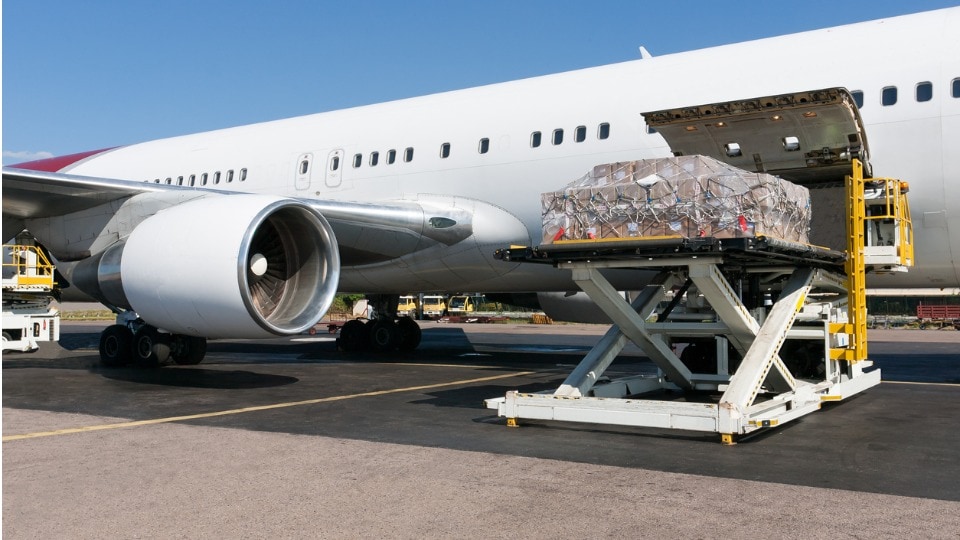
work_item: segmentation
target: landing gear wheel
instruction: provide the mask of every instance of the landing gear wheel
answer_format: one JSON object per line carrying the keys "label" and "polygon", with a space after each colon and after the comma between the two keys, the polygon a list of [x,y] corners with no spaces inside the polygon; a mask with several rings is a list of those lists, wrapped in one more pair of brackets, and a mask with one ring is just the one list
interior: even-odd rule
{"label": "landing gear wheel", "polygon": [[812,340],[787,340],[781,348],[780,355],[788,369],[795,378],[813,378],[822,377],[825,370],[825,362],[822,344]]}
{"label": "landing gear wheel", "polygon": [[133,334],[128,328],[122,325],[112,325],[103,330],[100,337],[99,346],[100,360],[102,365],[106,367],[116,367],[128,364],[132,358],[132,348]]}
{"label": "landing gear wheel", "polygon": [[395,350],[401,342],[401,335],[399,326],[391,320],[385,319],[379,319],[371,323],[370,333],[368,341],[372,350],[378,352],[389,352]]}
{"label": "landing gear wheel", "polygon": [[400,341],[398,345],[398,350],[402,352],[410,352],[417,348],[420,343],[422,335],[420,327],[414,320],[409,317],[400,317],[397,324],[400,334]]}
{"label": "landing gear wheel", "polygon": [[340,350],[347,352],[356,352],[362,350],[366,343],[368,334],[368,328],[366,324],[359,320],[354,319],[346,322],[340,330],[340,336],[337,340],[337,345]]}
{"label": "landing gear wheel", "polygon": [[711,341],[695,341],[687,346],[680,355],[680,359],[689,370],[694,373],[715,373],[717,368],[716,351],[716,345]]}
{"label": "landing gear wheel", "polygon": [[162,363],[169,359],[171,353],[170,336],[167,334],[162,334],[155,328],[146,324],[134,333],[132,350],[135,363],[143,367],[157,367]]}
{"label": "landing gear wheel", "polygon": [[203,361],[206,351],[207,343],[206,338],[182,335],[175,335],[171,343],[172,347],[171,356],[175,363],[179,365],[196,365]]}

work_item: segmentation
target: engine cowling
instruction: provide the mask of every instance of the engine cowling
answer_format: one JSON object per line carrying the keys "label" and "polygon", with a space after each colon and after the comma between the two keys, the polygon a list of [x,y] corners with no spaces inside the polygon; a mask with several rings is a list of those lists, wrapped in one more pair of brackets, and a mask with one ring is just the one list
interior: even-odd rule
{"label": "engine cowling", "polygon": [[171,207],[142,221],[124,241],[110,248],[79,270],[74,283],[111,304],[132,309],[149,324],[173,333],[209,337],[260,337],[298,334],[314,326],[331,305],[338,285],[340,265],[336,241],[330,225],[320,213],[295,200],[259,195],[210,196]]}

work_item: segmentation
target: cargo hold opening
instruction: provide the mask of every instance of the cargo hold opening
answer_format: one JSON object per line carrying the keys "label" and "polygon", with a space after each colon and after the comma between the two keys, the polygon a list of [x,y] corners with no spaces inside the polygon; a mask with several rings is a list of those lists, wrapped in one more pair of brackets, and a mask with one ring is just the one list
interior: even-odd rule
{"label": "cargo hold opening", "polygon": [[813,213],[810,235],[810,243],[843,251],[846,239],[835,232],[843,225],[844,205],[843,178],[850,173],[852,159],[859,159],[863,164],[866,178],[872,176],[866,133],[853,96],[845,88],[829,88],[709,104],[686,106],[643,113],[648,126],[655,129],[664,137],[675,156],[705,154],[746,171],[772,174],[809,188]]}

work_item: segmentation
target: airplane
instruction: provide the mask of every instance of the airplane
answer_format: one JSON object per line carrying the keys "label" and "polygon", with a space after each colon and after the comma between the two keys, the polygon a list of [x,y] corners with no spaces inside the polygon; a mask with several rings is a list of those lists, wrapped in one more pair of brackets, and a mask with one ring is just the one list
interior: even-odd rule
{"label": "airplane", "polygon": [[[473,290],[505,294],[536,293],[559,319],[573,320],[582,307],[568,292],[577,290],[568,273],[546,266],[494,261],[493,251],[510,244],[537,245],[542,235],[540,194],[557,190],[599,164],[672,156],[671,144],[646,122],[644,112],[829,88],[845,89],[858,105],[874,171],[911,182],[917,266],[907,275],[870,276],[870,287],[955,287],[960,285],[960,197],[952,192],[960,175],[960,161],[953,159],[960,133],[960,7],[940,10],[662,56],[533,78],[22,163],[3,169],[3,233],[7,239],[26,227],[54,257],[71,291],[100,301],[118,311],[118,323],[105,329],[99,346],[103,364],[157,364],[169,358],[184,365],[202,361],[208,338],[253,338],[302,333],[321,319],[337,292],[367,293],[385,315],[358,329],[359,322],[343,328],[345,345],[358,348],[367,339],[376,350],[413,350],[420,340],[417,324],[389,316],[399,294]],[[610,278],[621,291],[637,287],[636,274]]]}

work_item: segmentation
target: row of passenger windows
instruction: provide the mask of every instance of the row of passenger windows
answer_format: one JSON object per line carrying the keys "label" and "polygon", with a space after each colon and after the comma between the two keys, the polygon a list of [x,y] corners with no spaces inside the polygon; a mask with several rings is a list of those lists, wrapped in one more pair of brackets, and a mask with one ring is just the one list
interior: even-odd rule
{"label": "row of passenger windows", "polygon": [[[609,138],[610,134],[610,123],[602,123],[598,125],[596,135],[597,139],[602,140]],[[581,143],[587,139],[587,126],[578,126],[574,131],[574,142]],[[551,143],[554,145],[559,145],[563,143],[564,139],[564,129],[554,129],[551,135]],[[541,132],[535,130],[530,137],[530,147],[535,148],[541,146],[543,136]]]}
{"label": "row of passenger windows", "polygon": [[[162,181],[158,178],[154,179],[154,183],[160,183],[191,186],[205,186],[209,183],[215,185],[220,184],[222,179],[226,183],[232,183],[235,177],[234,170],[230,169],[223,175],[220,170],[213,173],[192,174],[188,176],[168,177]],[[916,102],[927,102],[933,99],[934,90],[933,83],[924,81],[916,84],[914,95]],[[895,85],[881,89],[880,100],[882,106],[892,106],[898,102],[898,89]],[[565,129],[559,128],[553,130],[549,135],[551,144],[555,146],[563,144],[565,137]],[[597,126],[596,137],[599,141],[610,138],[610,123],[601,123]],[[575,128],[573,134],[574,142],[581,143],[587,140],[588,128],[582,125]],[[541,131],[535,131],[530,134],[529,144],[532,149],[542,146],[544,135]],[[950,81],[950,95],[954,98],[960,98],[960,76]],[[491,148],[489,138],[480,138],[477,149],[479,154],[488,154]],[[380,151],[369,152],[367,162],[370,167],[378,166],[381,160]],[[386,152],[383,161],[388,165],[396,163],[398,151],[392,148]],[[443,142],[440,148],[440,158],[445,159],[450,157],[452,148],[451,142]],[[863,90],[856,90],[851,93],[858,107],[862,109],[865,103]],[[403,162],[411,162],[414,155],[414,147],[407,147],[403,153]],[[358,168],[363,165],[364,157],[363,153],[356,153],[353,159],[353,167]],[[246,181],[247,169],[242,168],[236,176],[240,182]],[[305,174],[309,162],[304,160],[301,164],[301,174]],[[339,157],[331,163],[331,170],[339,169]],[[648,126],[647,133],[657,133],[654,129]]]}
{"label": "row of passenger windows", "polygon": [[[398,151],[392,148],[386,152],[383,160],[385,164],[390,165],[396,163]],[[380,152],[374,151],[369,153],[368,161],[368,165],[372,167],[376,166],[381,162]],[[408,146],[403,153],[403,162],[412,162],[414,155],[414,149]],[[356,153],[353,159],[353,168],[360,168],[363,164],[363,153]],[[336,170],[335,166],[332,170]]]}
{"label": "row of passenger windows", "polygon": [[[227,184],[233,182],[235,177],[234,170],[230,169],[223,176],[219,170],[213,173],[192,174],[188,176],[168,177],[162,182],[160,178],[154,179],[154,183],[160,183],[191,186],[205,186],[212,182],[213,186],[221,183],[222,178]],[[915,85],[915,101],[926,102],[932,100],[934,91],[933,84],[926,80]],[[889,85],[881,90],[880,99],[882,106],[892,106],[898,102],[898,87]],[[588,128],[582,124],[574,129],[573,140],[578,144],[587,140]],[[561,127],[549,133],[551,145],[557,146],[564,142],[565,132]],[[601,123],[597,126],[596,137],[599,141],[610,138],[610,123]],[[530,148],[539,148],[543,143],[544,134],[538,130],[530,134],[529,142]],[[960,77],[953,79],[950,84],[950,93],[953,98],[960,98]],[[478,145],[478,154],[486,154],[491,150],[489,138],[480,138]],[[381,160],[380,151],[369,152],[367,162],[370,167],[378,166]],[[396,163],[398,151],[392,148],[386,152],[383,161],[388,165]],[[863,90],[856,90],[851,93],[858,107],[862,109],[865,104]],[[440,158],[445,159],[450,157],[452,146],[450,142],[443,142],[440,148]],[[414,147],[407,147],[403,153],[403,162],[411,162],[414,155]],[[358,168],[363,165],[364,157],[362,153],[356,153],[353,159],[353,167]],[[241,168],[237,177],[240,182],[246,181],[247,169]],[[339,169],[339,158],[331,162],[331,170]],[[301,163],[301,174],[305,174],[309,162],[305,161]],[[647,127],[648,133],[657,133],[653,128]]]}
{"label": "row of passenger windows", "polygon": [[[933,99],[933,84],[927,80],[916,85],[915,92],[915,98],[917,102],[925,102]],[[882,88],[881,95],[881,105],[890,106],[896,104],[898,97],[898,90],[896,86]],[[561,128],[553,130],[549,135],[551,144],[555,146],[563,143],[565,138],[565,131]],[[573,142],[580,143],[586,141],[588,130],[586,126],[581,125],[574,129]],[[530,134],[529,144],[532,149],[542,146],[544,135],[541,131],[535,131]],[[602,123],[597,126],[596,138],[600,140],[608,139],[610,135],[610,123]],[[477,149],[479,154],[488,154],[491,148],[489,138],[480,138]],[[960,78],[956,78],[951,81],[950,91],[953,98],[960,98]],[[447,142],[441,144],[439,156],[443,159],[450,157],[452,148],[451,143]],[[860,90],[851,92],[858,107],[863,109],[864,103],[864,92]],[[369,166],[376,166],[379,161],[379,152],[371,152],[369,156]],[[358,153],[354,157],[353,168],[359,168],[363,162],[363,154]],[[394,163],[396,158],[396,150],[390,150],[387,154],[386,162],[390,164]],[[413,148],[407,148],[404,157],[405,162],[412,161]],[[656,133],[654,129],[648,127],[648,133]]]}
{"label": "row of passenger windows", "polygon": [[161,183],[173,185],[188,186],[205,186],[209,183],[215,185],[220,184],[222,180],[226,183],[232,183],[236,177],[241,183],[247,179],[247,168],[242,168],[236,176],[234,170],[227,170],[224,175],[220,170],[213,173],[192,174],[188,176],[167,177],[162,182],[160,178],[154,179],[154,183],[160,184]]}
{"label": "row of passenger windows", "polygon": [[[581,125],[574,129],[573,142],[581,143],[587,140],[588,130],[586,126]],[[554,129],[550,135],[549,133],[551,145],[559,145],[564,142],[565,132],[562,128]],[[610,123],[600,123],[597,128],[596,136],[600,141],[610,138]],[[537,148],[542,145],[544,136],[540,131],[531,132],[529,144],[531,148]],[[477,149],[479,154],[488,154],[491,149],[491,139],[484,137],[479,140]],[[445,159],[451,157],[452,145],[449,141],[441,144],[439,154],[440,158]],[[375,151],[369,153],[367,157],[367,164],[371,167],[377,166],[382,160],[379,152]],[[397,156],[397,150],[388,150],[383,161],[387,164],[395,163]],[[356,153],[353,158],[353,168],[358,168],[364,165],[364,153]],[[412,162],[414,151],[413,147],[409,147],[404,150],[403,162]],[[331,164],[331,169],[336,170],[339,164]]]}
{"label": "row of passenger windows", "polygon": [[[213,173],[192,174],[188,176],[168,177],[164,180],[158,178],[154,179],[154,183],[162,183],[175,185],[198,186],[205,186],[212,181],[212,185],[218,185],[223,178],[227,184],[233,182],[235,177],[233,169],[226,171],[225,177],[219,170]],[[610,138],[610,123],[600,123],[597,128],[596,136],[600,141]],[[586,142],[588,130],[586,126],[581,125],[575,128],[573,140],[578,143]],[[564,141],[564,128],[554,129],[549,139],[553,145],[561,145]],[[541,146],[543,141],[543,134],[539,131],[533,131],[530,136],[530,148],[537,148]],[[379,151],[373,151],[368,154],[366,162],[372,168],[381,164],[381,155]],[[399,154],[396,149],[390,149],[384,155],[382,161],[388,165],[395,164]],[[490,150],[490,138],[481,138],[478,145],[478,153],[487,154]],[[450,157],[452,146],[449,142],[441,143],[440,156],[443,160]],[[403,152],[402,157],[403,161],[408,163],[412,161],[414,156],[414,147],[406,147]],[[358,153],[353,156],[353,168],[360,168],[364,162],[364,153]],[[301,159],[299,166],[299,174],[305,175],[309,169],[310,159]],[[334,157],[330,163],[330,168],[333,172],[340,168],[340,157]],[[239,170],[239,181],[245,181],[247,176],[247,168]]]}
{"label": "row of passenger windows", "polygon": [[[926,102],[933,100],[934,87],[932,82],[924,81],[916,84],[915,88],[914,97],[917,102]],[[898,89],[895,85],[882,88],[880,95],[880,102],[882,106],[891,106],[896,104],[898,100]],[[950,93],[953,98],[960,98],[960,78],[954,78],[950,84]],[[858,107],[863,108],[865,103],[864,98],[864,92],[861,90],[856,90],[851,93]]]}

